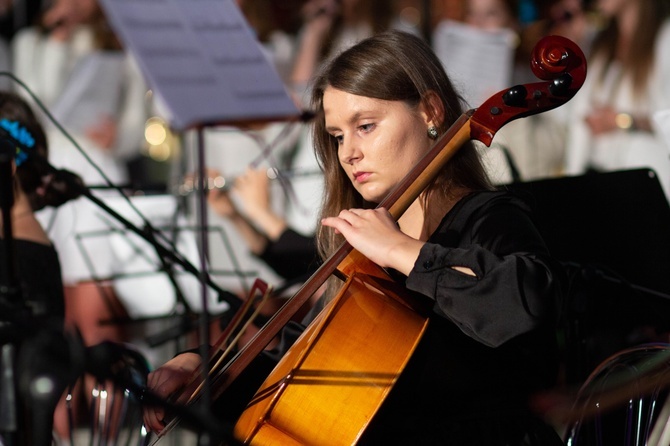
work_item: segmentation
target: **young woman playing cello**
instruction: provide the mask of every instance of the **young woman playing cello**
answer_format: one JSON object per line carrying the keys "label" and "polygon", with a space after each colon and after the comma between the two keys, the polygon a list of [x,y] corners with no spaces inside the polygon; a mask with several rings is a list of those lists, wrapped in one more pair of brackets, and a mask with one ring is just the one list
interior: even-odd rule
{"label": "young woman playing cello", "polygon": [[[396,222],[385,208],[374,208],[392,190],[462,113],[459,97],[434,54],[423,40],[405,33],[391,32],[374,36],[349,49],[329,63],[315,79],[311,100],[318,117],[313,129],[316,152],[326,175],[327,188],[317,237],[322,256],[326,259],[346,239],[353,248],[386,270],[409,291],[422,294],[430,301],[430,324],[398,380],[359,440],[358,444],[562,445],[554,430],[531,412],[528,399],[535,393],[554,384],[557,368],[555,322],[562,294],[562,271],[549,255],[524,202],[509,193],[492,189],[475,147],[468,142],[458,150],[420,196]],[[217,402],[230,417],[249,401],[260,384],[250,376],[282,354],[302,327],[291,324],[284,327],[282,348],[259,355]],[[148,387],[164,397],[178,390],[201,361],[197,354],[181,354],[149,375]],[[163,427],[164,410],[148,406],[144,417],[147,428],[159,432]],[[321,309],[320,303],[312,310],[312,317]],[[322,301],[333,297],[327,292]]]}

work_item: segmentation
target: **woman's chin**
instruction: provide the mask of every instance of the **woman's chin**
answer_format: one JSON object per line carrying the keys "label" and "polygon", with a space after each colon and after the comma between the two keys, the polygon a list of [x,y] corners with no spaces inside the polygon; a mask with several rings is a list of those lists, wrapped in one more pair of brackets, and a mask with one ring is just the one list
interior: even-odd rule
{"label": "woman's chin", "polygon": [[373,203],[379,203],[385,198],[386,194],[379,194],[361,193],[362,198],[363,197],[365,201]]}

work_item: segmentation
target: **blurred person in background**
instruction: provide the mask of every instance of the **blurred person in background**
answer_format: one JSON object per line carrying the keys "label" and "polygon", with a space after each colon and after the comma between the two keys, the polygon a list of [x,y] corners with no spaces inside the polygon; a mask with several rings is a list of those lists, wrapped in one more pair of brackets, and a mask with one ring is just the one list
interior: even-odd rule
{"label": "blurred person in background", "polygon": [[[214,189],[208,193],[208,204],[220,215],[230,220],[244,239],[251,253],[267,263],[277,274],[290,283],[307,277],[316,270],[319,262],[313,235],[303,235],[291,228],[285,219],[274,210],[271,195],[270,177],[265,169],[248,169],[244,174],[236,178],[231,190]],[[219,172],[211,170],[207,173],[211,179],[221,176]],[[238,198],[235,203],[231,194]]]}
{"label": "blurred person in background", "polygon": [[589,171],[601,172],[638,168],[651,168],[656,172],[668,198],[670,195],[670,149],[652,126],[651,116],[656,112],[670,107],[670,86],[667,81],[670,77],[670,0],[597,0],[594,6],[606,21],[604,27],[594,38],[589,57],[589,75],[580,91],[573,100],[565,165],[565,174],[582,174]]}
{"label": "blurred person in background", "polygon": [[[562,107],[514,121],[505,126],[495,137],[493,143],[507,149],[516,170],[515,175],[510,174],[505,181],[528,181],[559,176],[563,174],[568,130],[568,118],[575,101],[570,101]],[[531,71],[530,64],[533,49],[543,37],[554,35],[565,37],[573,41],[588,55],[591,40],[597,29],[598,24],[594,14],[589,11],[582,0],[550,0],[537,2],[538,16],[531,22],[520,29],[520,39],[516,54],[511,85],[523,84],[537,82],[537,78]]]}
{"label": "blurred person in background", "polygon": [[[445,17],[438,24],[433,33],[433,48],[456,86],[468,108],[476,108],[493,94],[512,85],[515,55],[519,41],[518,0],[472,0],[463,3],[460,16]],[[514,167],[510,167],[510,149],[498,143],[486,148],[483,144],[477,144],[482,154],[484,163],[490,176],[496,184],[505,183],[511,180]]]}
{"label": "blurred person in background", "polygon": [[393,25],[394,13],[392,3],[386,0],[308,0],[302,8],[303,25],[299,34],[299,45],[291,76],[292,87],[299,92],[305,91],[322,62],[343,50],[364,39],[376,33],[389,29]]}
{"label": "blurred person in background", "polygon": [[558,35],[568,38],[577,44],[585,54],[589,54],[591,44],[596,33],[601,25],[599,15],[594,12],[592,6],[593,0],[540,0],[536,2],[538,14],[536,19],[523,28],[520,49],[520,55],[530,55],[535,42],[546,35]]}

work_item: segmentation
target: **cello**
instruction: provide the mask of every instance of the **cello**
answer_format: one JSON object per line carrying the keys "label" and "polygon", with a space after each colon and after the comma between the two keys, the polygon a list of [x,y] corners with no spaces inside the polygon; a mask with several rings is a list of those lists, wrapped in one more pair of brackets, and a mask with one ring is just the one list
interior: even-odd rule
{"label": "cello", "polygon": [[[425,301],[396,284],[387,273],[345,242],[274,316],[266,325],[221,371],[217,371],[212,382],[213,398],[218,398],[274,337],[290,318],[330,276],[334,275],[346,282],[339,293],[307,328],[267,378],[236,423],[233,436],[245,444],[355,444],[394,385],[425,331],[429,321]],[[550,37],[542,40],[535,48],[531,68],[536,76],[549,81],[512,87],[493,96],[477,109],[466,112],[436,142],[429,152],[380,204],[397,220],[419,196],[462,145],[473,139],[489,145],[498,129],[511,120],[552,109],[571,99],[581,86],[586,76],[585,58],[578,46],[564,38]]]}

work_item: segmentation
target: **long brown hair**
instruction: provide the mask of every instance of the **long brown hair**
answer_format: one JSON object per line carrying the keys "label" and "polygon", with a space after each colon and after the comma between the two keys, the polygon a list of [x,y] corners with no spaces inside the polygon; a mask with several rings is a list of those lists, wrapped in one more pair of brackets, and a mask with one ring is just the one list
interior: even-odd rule
{"label": "long brown hair", "polygon": [[[311,99],[312,109],[318,113],[313,129],[313,137],[317,158],[324,172],[325,188],[321,216],[337,215],[342,209],[375,207],[374,203],[366,202],[355,189],[339,164],[336,139],[326,131],[323,113],[323,94],[328,86],[351,94],[389,101],[403,101],[414,110],[431,95],[436,95],[442,103],[444,110],[444,119],[438,129],[441,133],[454,123],[463,112],[462,101],[446,74],[440,62],[425,41],[411,34],[398,31],[388,31],[367,39],[344,52],[325,66],[315,80]],[[433,181],[423,196],[425,206],[429,196],[449,198],[455,189],[480,190],[490,189],[491,185],[475,147],[468,143],[457,152],[442,171]],[[325,258],[334,252],[343,241],[342,237],[320,227],[318,233],[318,244],[321,255]]]}
{"label": "long brown hair", "polygon": [[[637,28],[634,33],[635,37],[623,58],[624,73],[631,76],[635,93],[639,94],[644,93],[647,87],[647,81],[654,65],[654,58],[658,33],[663,24],[670,15],[670,0],[637,0],[639,7],[639,13]],[[619,35],[617,18],[613,18],[595,38],[592,47],[592,58],[605,58],[605,69],[601,75],[604,76],[608,68],[614,61],[617,55],[617,48],[619,44]]]}

